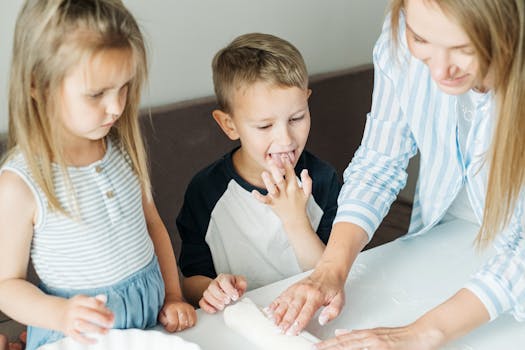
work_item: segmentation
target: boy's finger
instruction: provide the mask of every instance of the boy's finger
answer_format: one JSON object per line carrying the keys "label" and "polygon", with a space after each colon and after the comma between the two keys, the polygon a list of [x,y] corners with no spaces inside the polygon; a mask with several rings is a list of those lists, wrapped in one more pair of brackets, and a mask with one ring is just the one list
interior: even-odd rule
{"label": "boy's finger", "polygon": [[236,275],[235,278],[235,287],[237,290],[239,294],[239,297],[243,295],[247,288],[247,282],[245,277],[244,276]]}
{"label": "boy's finger", "polygon": [[272,180],[276,187],[281,191],[285,188],[286,184],[285,176],[282,173],[277,167],[271,166],[270,169]]}
{"label": "boy's finger", "polygon": [[239,298],[239,295],[234,285],[235,281],[232,275],[228,277],[230,278],[226,278],[219,280],[219,285],[226,295],[227,298],[224,299],[224,302],[227,306],[232,300],[235,301]]}
{"label": "boy's finger", "polygon": [[307,169],[303,169],[301,172],[301,178],[302,188],[305,195],[308,196],[311,194],[312,190],[312,180],[308,173],[308,171]]}
{"label": "boy's finger", "polygon": [[265,196],[261,194],[261,193],[254,189],[251,193],[252,193],[253,196],[260,202],[267,205],[271,204],[271,199],[269,196]]}
{"label": "boy's finger", "polygon": [[206,312],[212,314],[216,313],[219,310],[212,305],[203,297],[204,298],[201,298],[199,302],[199,306]]}
{"label": "boy's finger", "polygon": [[224,295],[222,295],[218,297],[213,294],[208,288],[203,294],[203,298],[212,306],[216,309],[219,310],[223,310],[224,308]]}
{"label": "boy's finger", "polygon": [[261,176],[265,186],[270,196],[274,196],[278,195],[279,191],[278,187],[270,176],[270,174],[266,172],[263,172]]}

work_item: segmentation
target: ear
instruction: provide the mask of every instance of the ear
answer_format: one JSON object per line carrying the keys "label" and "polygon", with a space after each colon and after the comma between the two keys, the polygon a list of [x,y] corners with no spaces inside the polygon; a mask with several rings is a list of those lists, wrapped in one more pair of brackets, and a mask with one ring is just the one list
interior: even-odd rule
{"label": "ear", "polygon": [[223,131],[231,140],[235,140],[239,139],[239,135],[237,131],[234,123],[231,116],[223,111],[219,110],[215,110],[212,112],[212,116]]}
{"label": "ear", "polygon": [[311,89],[307,89],[307,96],[306,96],[308,100],[310,96],[311,96],[312,92],[312,90]]}

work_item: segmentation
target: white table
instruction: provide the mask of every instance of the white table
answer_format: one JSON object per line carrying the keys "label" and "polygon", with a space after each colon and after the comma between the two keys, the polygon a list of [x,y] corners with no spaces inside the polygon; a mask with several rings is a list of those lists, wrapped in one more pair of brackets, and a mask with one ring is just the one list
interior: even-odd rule
{"label": "white table", "polygon": [[[321,339],[329,338],[337,328],[356,329],[383,326],[395,326],[407,324],[434,306],[445,300],[462,287],[469,277],[492,252],[488,251],[478,256],[473,247],[473,241],[478,227],[466,222],[457,220],[436,227],[425,235],[408,240],[397,240],[364,252],[359,255],[350,273],[346,286],[346,304],[343,312],[338,319],[323,327],[318,325],[316,319],[312,320],[306,330]],[[510,315],[504,315],[493,322],[485,325],[443,348],[449,350],[466,350],[525,349],[525,323],[518,323]],[[245,339],[228,329],[223,321],[222,314],[209,315],[198,309],[198,324],[194,328],[178,333],[182,338],[199,344],[203,350],[228,349],[246,349],[247,343]],[[307,272],[267,286],[248,292],[247,296],[260,305],[267,305],[287,287],[308,274]]]}

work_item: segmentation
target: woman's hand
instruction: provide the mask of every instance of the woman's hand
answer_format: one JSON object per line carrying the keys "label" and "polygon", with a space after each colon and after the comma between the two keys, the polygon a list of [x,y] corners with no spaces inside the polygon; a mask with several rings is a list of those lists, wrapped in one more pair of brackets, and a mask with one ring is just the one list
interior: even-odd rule
{"label": "woman's hand", "polygon": [[167,331],[171,333],[181,331],[194,326],[197,320],[197,315],[194,308],[189,304],[180,298],[175,298],[166,297],[166,300],[159,314],[158,319],[165,329]]}
{"label": "woman's hand", "polygon": [[85,335],[91,333],[107,334],[114,324],[114,314],[105,306],[106,300],[106,295],[99,295],[95,297],[91,297],[83,295],[78,295],[64,301],[63,306],[60,331],[79,342],[87,344],[92,344],[97,341]]}
{"label": "woman's hand", "polygon": [[284,333],[296,335],[304,328],[319,308],[325,306],[319,317],[319,322],[322,326],[338,316],[345,303],[344,290],[344,284],[345,280],[339,278],[334,274],[320,267],[309,276],[291,286],[265,309],[267,315],[273,319],[275,323],[281,330]]}
{"label": "woman's hand", "polygon": [[349,350],[353,349],[368,350],[431,350],[438,349],[442,343],[443,337],[441,333],[437,331],[431,332],[423,329],[415,323],[408,326],[392,328],[379,328],[364,330],[349,331],[345,330],[336,330],[335,337],[319,343],[314,346],[319,350],[329,350],[342,349]]}
{"label": "woman's hand", "polygon": [[207,313],[214,313],[220,310],[223,310],[225,306],[229,304],[233,301],[237,301],[245,292],[247,288],[247,283],[245,278],[239,275],[223,274],[219,274],[209,285],[207,289],[204,292],[202,297],[199,302],[199,306]]}

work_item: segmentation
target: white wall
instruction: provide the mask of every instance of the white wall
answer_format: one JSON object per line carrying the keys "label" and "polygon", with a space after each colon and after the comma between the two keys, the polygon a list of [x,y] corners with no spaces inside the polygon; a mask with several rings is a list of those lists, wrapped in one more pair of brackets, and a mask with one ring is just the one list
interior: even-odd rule
{"label": "white wall", "polygon": [[[150,47],[150,82],[142,103],[143,106],[155,106],[213,94],[210,63],[215,52],[240,34],[258,31],[280,36],[292,42],[302,53],[311,74],[351,67],[370,62],[373,44],[379,33],[387,0],[259,0],[124,0],[142,26]],[[7,94],[8,74],[14,25],[22,1],[0,1],[0,132],[7,131]]]}

